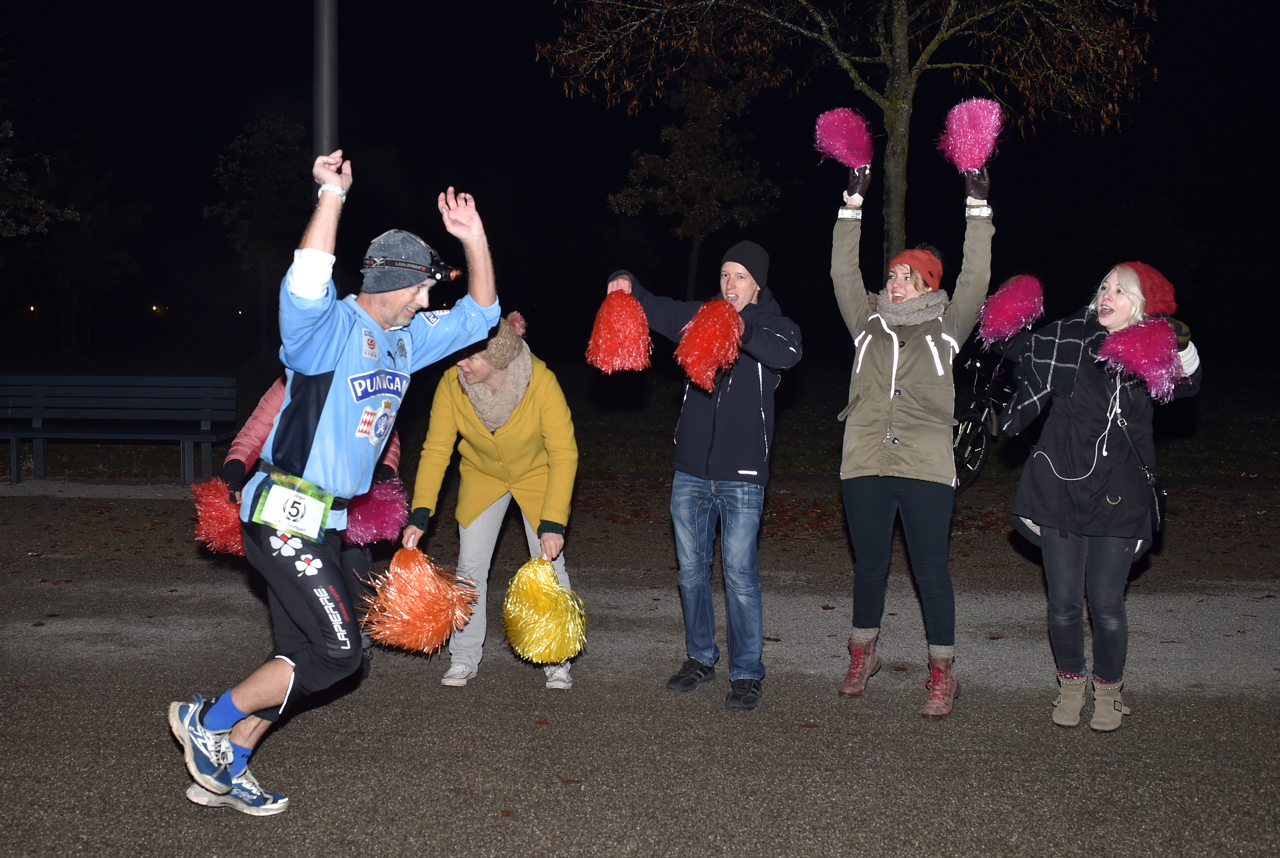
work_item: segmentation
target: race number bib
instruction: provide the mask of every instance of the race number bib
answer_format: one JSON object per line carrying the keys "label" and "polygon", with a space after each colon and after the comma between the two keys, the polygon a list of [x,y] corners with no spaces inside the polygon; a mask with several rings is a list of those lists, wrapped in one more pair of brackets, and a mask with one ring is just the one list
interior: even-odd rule
{"label": "race number bib", "polygon": [[253,521],[317,542],[322,540],[327,518],[335,497],[316,485],[291,475],[273,474],[268,477],[270,488],[261,494],[252,517]]}

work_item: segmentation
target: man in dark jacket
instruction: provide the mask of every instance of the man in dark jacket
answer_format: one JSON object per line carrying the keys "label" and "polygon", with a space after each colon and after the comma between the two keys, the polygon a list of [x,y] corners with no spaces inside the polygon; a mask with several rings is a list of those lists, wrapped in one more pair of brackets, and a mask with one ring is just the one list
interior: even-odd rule
{"label": "man in dark jacket", "polygon": [[[715,642],[710,570],[717,520],[721,523],[723,572],[725,578],[731,689],[725,704],[730,709],[755,709],[762,695],[763,618],[757,542],[773,434],[774,394],[782,371],[796,364],[802,355],[799,326],[783,315],[766,285],[769,259],[765,249],[752,242],[739,242],[723,256],[719,292],[738,311],[742,343],[737,361],[717,378],[710,393],[688,382],[676,431],[671,509],[679,559],[679,583],[685,619],[687,660],[666,687],[685,693],[714,678],[719,649]],[[626,290],[640,301],[652,330],[675,342],[702,304],[656,296],[644,289],[630,272],[623,270],[611,276],[607,291]]]}

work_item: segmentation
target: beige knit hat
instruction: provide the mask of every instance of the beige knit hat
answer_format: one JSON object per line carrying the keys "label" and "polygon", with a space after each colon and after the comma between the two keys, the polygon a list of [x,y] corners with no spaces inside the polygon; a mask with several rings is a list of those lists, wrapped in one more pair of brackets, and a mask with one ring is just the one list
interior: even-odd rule
{"label": "beige knit hat", "polygon": [[500,319],[497,331],[487,339],[486,349],[476,354],[497,369],[505,369],[518,357],[524,347],[523,335],[526,329],[526,322],[519,312],[511,312],[505,319]]}

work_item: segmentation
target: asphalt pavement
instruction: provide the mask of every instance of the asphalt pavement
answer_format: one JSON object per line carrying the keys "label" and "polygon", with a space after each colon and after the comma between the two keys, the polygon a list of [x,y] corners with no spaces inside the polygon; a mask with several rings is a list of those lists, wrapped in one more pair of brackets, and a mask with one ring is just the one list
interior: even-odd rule
{"label": "asphalt pavement", "polygon": [[0,736],[6,764],[0,777],[0,854],[9,855],[473,855],[1274,855],[1280,851],[1276,745],[1280,744],[1280,595],[1273,574],[1238,581],[1211,568],[1166,588],[1151,572],[1128,595],[1131,641],[1125,701],[1133,711],[1116,734],[1057,728],[1049,719],[1055,687],[1041,595],[1032,587],[966,586],[957,575],[959,700],[953,716],[937,721],[920,718],[927,672],[918,601],[900,564],[892,577],[880,650],[885,664],[862,699],[842,699],[835,692],[845,667],[851,595],[801,562],[764,567],[767,677],[763,702],[755,712],[726,712],[727,658],[715,681],[682,696],[663,687],[684,657],[679,599],[668,567],[614,562],[570,569],[589,616],[588,651],[574,664],[572,691],[547,691],[539,669],[517,661],[501,639],[502,579],[491,582],[490,635],[479,675],[461,690],[438,684],[448,660],[378,651],[369,679],[299,708],[261,745],[251,764],[263,786],[290,796],[288,811],[267,819],[193,805],[184,796],[189,780],[164,718],[169,701],[219,693],[257,665],[270,646],[263,593],[243,563],[189,545],[189,505],[164,497],[105,500],[66,490],[43,500],[0,495],[0,618]]}

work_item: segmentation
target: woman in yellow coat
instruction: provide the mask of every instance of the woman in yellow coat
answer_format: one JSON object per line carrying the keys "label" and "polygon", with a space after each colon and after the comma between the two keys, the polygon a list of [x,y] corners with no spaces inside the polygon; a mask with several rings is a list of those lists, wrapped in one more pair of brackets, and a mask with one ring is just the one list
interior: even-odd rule
{"label": "woman in yellow coat", "polygon": [[[561,586],[571,589],[562,552],[578,458],[571,413],[554,374],[530,352],[523,338],[525,320],[517,313],[511,313],[482,347],[457,362],[457,372],[446,372],[436,391],[416,479],[412,513],[402,539],[405,548],[419,546],[432,513],[436,508],[443,478],[456,441],[461,458],[459,498],[456,511],[460,540],[458,575],[474,583],[478,597],[470,621],[450,639],[451,665],[440,681],[446,686],[462,687],[477,674],[485,636],[487,579],[502,520],[513,496],[518,504],[531,554],[552,561]],[[569,662],[545,667],[547,689],[572,688]]]}

